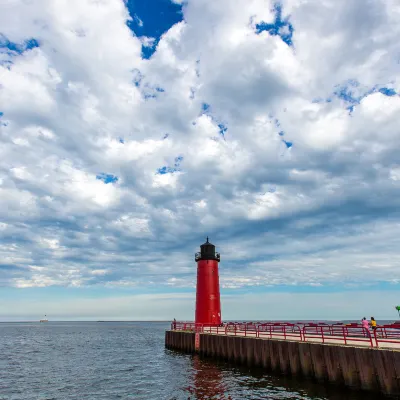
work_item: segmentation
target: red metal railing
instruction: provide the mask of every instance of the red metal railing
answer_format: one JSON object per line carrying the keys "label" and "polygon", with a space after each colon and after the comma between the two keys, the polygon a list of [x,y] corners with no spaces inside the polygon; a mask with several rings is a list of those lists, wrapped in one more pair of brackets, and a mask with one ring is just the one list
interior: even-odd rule
{"label": "red metal railing", "polygon": [[255,322],[232,322],[223,324],[219,326],[212,326],[190,322],[181,322],[175,321],[171,323],[171,330],[176,330],[215,334],[263,338],[273,338],[277,339],[301,341],[325,343],[338,343],[346,345],[360,345],[374,347],[400,347],[400,324],[395,324],[378,326],[376,330],[371,331],[358,324],[350,324],[336,323],[332,324],[322,323],[303,323],[269,322],[265,323]]}
{"label": "red metal railing", "polygon": [[215,326],[211,326],[203,324],[197,324],[193,322],[183,322],[173,321],[171,324],[171,330],[188,331],[206,333],[214,333],[221,334],[225,333],[225,325]]}
{"label": "red metal railing", "polygon": [[223,326],[210,326],[199,324],[196,325],[197,332],[207,333],[216,334],[225,334],[226,332],[226,327],[222,325]]}
{"label": "red metal railing", "polygon": [[197,325],[193,322],[183,322],[173,321],[171,324],[171,330],[190,331],[194,331],[196,326]]}
{"label": "red metal railing", "polygon": [[243,323],[239,323],[227,323],[225,326],[225,332],[223,332],[227,335],[233,335],[246,336],[244,337],[250,336],[257,337],[257,326],[255,323],[251,322],[247,322]]}
{"label": "red metal railing", "polygon": [[374,331],[374,335],[377,347],[381,347],[389,344],[389,347],[395,347],[390,345],[391,344],[400,344],[400,325],[396,324],[388,325],[378,326]]}
{"label": "red metal railing", "polygon": [[371,347],[374,347],[372,336],[368,329],[361,326],[354,325],[352,326],[337,326],[339,325],[331,326],[307,325],[303,327],[303,341],[315,341],[325,343],[342,343],[346,345],[349,344],[365,343]]}
{"label": "red metal railing", "polygon": [[258,325],[258,333],[257,337],[262,338],[268,337],[272,338],[285,339],[283,340],[289,339],[301,341],[303,340],[302,333],[300,326],[295,324],[287,323],[265,323]]}
{"label": "red metal railing", "polygon": [[325,337],[327,336],[331,336],[332,334],[332,327],[326,324],[308,323],[304,324],[302,328],[303,340],[306,341],[306,338],[312,339],[321,338],[323,343],[325,342]]}

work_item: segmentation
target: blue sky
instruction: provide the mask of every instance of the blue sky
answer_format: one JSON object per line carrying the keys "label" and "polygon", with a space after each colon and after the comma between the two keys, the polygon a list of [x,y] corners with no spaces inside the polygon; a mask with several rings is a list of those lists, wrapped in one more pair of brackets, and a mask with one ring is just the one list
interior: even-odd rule
{"label": "blue sky", "polygon": [[156,50],[157,45],[163,34],[169,30],[173,25],[183,20],[182,5],[174,3],[170,0],[155,0],[147,1],[132,0],[125,2],[131,18],[127,23],[129,27],[137,37],[146,37],[154,39],[151,45],[142,45],[142,57],[148,59]]}
{"label": "blue sky", "polygon": [[[379,319],[395,319],[400,279],[400,257],[398,253],[400,171],[398,118],[400,111],[399,57],[400,9],[391,1],[373,0],[367,8],[344,1],[303,1],[236,0],[234,8],[229,0],[169,0],[137,1],[109,0],[98,4],[85,0],[36,5],[19,0],[0,7],[0,294],[0,320],[36,320],[46,313],[52,319],[193,319],[196,270],[194,255],[207,235],[221,253],[220,276],[224,319],[347,319],[373,315]],[[339,18],[330,16],[333,6]]]}

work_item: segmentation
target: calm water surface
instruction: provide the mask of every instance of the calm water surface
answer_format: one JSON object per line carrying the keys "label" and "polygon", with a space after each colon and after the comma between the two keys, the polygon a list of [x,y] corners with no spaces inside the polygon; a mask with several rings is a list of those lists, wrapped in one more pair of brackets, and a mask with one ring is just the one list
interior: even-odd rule
{"label": "calm water surface", "polygon": [[167,400],[194,399],[274,399],[362,400],[379,399],[377,395],[372,396],[349,391],[341,391],[336,388],[298,379],[267,375],[259,370],[253,370],[177,352],[164,349],[164,332],[170,325],[166,323],[125,322],[101,323],[94,322],[78,323],[34,323],[0,323],[0,400],[43,400],[86,399],[90,400],[113,399],[163,399]]}

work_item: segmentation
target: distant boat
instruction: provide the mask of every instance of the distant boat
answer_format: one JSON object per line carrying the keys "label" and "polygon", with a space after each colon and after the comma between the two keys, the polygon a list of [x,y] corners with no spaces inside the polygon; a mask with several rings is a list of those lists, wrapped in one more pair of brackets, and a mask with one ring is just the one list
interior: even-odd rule
{"label": "distant boat", "polygon": [[43,323],[48,322],[48,318],[47,320],[46,316],[45,314],[45,318],[40,320],[40,323]]}

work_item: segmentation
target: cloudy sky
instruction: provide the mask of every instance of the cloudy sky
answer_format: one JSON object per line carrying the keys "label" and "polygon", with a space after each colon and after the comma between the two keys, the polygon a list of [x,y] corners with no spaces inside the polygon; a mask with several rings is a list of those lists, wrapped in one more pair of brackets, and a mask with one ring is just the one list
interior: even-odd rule
{"label": "cloudy sky", "polygon": [[400,304],[400,43],[400,3],[396,0],[284,0],[279,3],[266,0],[5,0],[0,2],[0,320],[37,320],[46,313],[50,319],[193,319],[196,270],[194,254],[207,235],[221,253],[220,274],[223,319],[352,318],[370,317],[396,319],[395,305]]}

